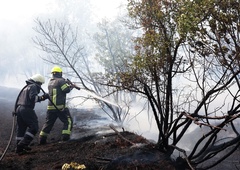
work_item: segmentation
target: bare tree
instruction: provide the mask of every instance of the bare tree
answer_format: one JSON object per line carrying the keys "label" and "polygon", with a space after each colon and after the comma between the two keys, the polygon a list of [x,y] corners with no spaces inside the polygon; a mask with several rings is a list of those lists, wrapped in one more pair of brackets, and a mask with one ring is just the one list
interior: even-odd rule
{"label": "bare tree", "polygon": [[92,98],[90,95],[90,99],[95,99],[108,116],[114,120],[119,123],[123,122],[128,112],[128,108],[124,109],[116,106],[120,101],[115,101],[115,106],[105,100],[100,100],[105,98],[111,96],[115,93],[119,93],[119,90],[113,87],[106,86],[107,79],[108,78],[101,73],[96,71],[91,65],[94,62],[90,62],[87,55],[85,55],[84,47],[78,44],[79,38],[77,33],[77,29],[73,30],[69,24],[65,23],[54,22],[50,20],[43,22],[38,19],[36,21],[37,26],[33,29],[39,34],[34,39],[34,43],[42,50],[48,55],[46,57],[42,57],[46,62],[58,65],[68,70],[67,75],[72,77],[80,81],[82,88],[94,94]]}
{"label": "bare tree", "polygon": [[[111,22],[106,20],[105,18],[102,22],[98,24],[99,31],[94,34],[93,38],[96,45],[96,58],[99,64],[103,67],[104,71],[102,75],[105,81],[101,81],[102,86],[105,91],[112,91],[111,96],[116,103],[121,103],[121,109],[116,110],[118,120],[123,122],[128,114],[128,110],[131,106],[131,104],[135,99],[136,95],[125,91],[121,91],[119,80],[122,77],[118,77],[117,74],[119,72],[125,72],[126,70],[124,67],[127,62],[131,58],[133,51],[133,46],[132,37],[133,31],[129,30],[118,18]],[[108,81],[111,80],[111,82]]]}
{"label": "bare tree", "polygon": [[[240,144],[239,133],[235,125],[239,116],[239,82],[238,78],[239,70],[239,22],[240,14],[238,1],[229,1],[225,0],[217,1],[206,0],[198,1],[186,1],[144,0],[140,1],[130,0],[128,6],[129,14],[136,22],[136,27],[140,28],[143,32],[143,36],[136,38],[136,54],[132,62],[126,64],[127,71],[120,73],[121,81],[121,87],[145,96],[148,100],[153,112],[159,131],[159,138],[157,143],[158,149],[170,156],[176,150],[183,152],[182,157],[191,169],[196,168],[213,157],[229,148],[228,152],[223,154],[217,161],[208,165],[203,165],[203,169],[207,169],[216,165],[234,152]],[[207,131],[201,136],[192,135],[197,139],[188,153],[182,148],[178,147],[189,129],[197,126],[201,127],[206,127]],[[220,134],[224,131],[233,131],[236,135],[228,140],[222,140]],[[230,104],[230,109],[225,106]],[[230,129],[226,128],[229,124]]]}

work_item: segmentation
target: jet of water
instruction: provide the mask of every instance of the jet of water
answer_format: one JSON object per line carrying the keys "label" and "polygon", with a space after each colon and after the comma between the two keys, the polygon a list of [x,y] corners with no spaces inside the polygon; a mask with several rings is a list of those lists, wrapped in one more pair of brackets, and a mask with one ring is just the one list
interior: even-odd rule
{"label": "jet of water", "polygon": [[99,96],[96,94],[87,90],[83,89],[80,90],[85,92],[83,93],[85,93],[96,99],[103,101],[114,106],[119,107],[121,107],[115,103],[112,102],[100,96]]}

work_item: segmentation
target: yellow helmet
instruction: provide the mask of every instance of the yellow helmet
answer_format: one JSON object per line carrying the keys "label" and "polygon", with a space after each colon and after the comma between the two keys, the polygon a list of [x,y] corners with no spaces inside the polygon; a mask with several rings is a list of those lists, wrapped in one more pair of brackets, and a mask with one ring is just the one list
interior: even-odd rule
{"label": "yellow helmet", "polygon": [[51,71],[51,73],[58,72],[58,73],[62,73],[62,69],[58,66],[54,66]]}

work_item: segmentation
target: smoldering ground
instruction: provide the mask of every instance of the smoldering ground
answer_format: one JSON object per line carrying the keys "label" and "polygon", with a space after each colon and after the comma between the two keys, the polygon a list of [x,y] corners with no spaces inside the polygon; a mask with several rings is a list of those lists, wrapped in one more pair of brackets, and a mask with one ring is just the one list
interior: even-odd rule
{"label": "smoldering ground", "polygon": [[[46,146],[37,145],[37,138],[35,138],[32,144],[32,151],[28,154],[19,156],[14,151],[14,142],[10,145],[9,149],[4,158],[0,163],[0,169],[61,169],[62,165],[66,163],[75,162],[86,165],[87,169],[132,169],[137,166],[138,167],[154,169],[158,169],[160,163],[167,170],[175,169],[170,160],[167,160],[164,155],[153,148],[153,145],[149,144],[146,139],[133,133],[127,132],[111,133],[109,132],[101,134],[98,133],[110,129],[100,123],[101,121],[105,122],[106,120],[94,112],[98,112],[98,108],[94,111],[90,108],[86,109],[73,109],[71,110],[75,119],[75,123],[73,131],[74,138],[68,142],[64,143],[58,143],[61,135],[61,129],[62,125],[57,121],[51,134],[51,138]],[[0,148],[1,155],[7,144],[11,131],[11,127],[12,117],[11,113],[14,105],[14,100],[8,100],[2,99],[0,110],[1,110],[0,119],[1,120],[0,127],[0,135],[1,137]],[[40,103],[36,111],[39,118],[39,125],[43,123],[45,116],[46,107],[44,103]],[[15,93],[11,96],[6,96],[12,98],[17,97]],[[136,147],[132,147],[132,144],[142,144]]]}
{"label": "smoldering ground", "polygon": [[[82,109],[79,113],[79,109],[72,109],[74,120],[74,125],[73,136],[72,134],[73,139],[77,139],[81,137],[87,137],[103,132],[109,133],[111,130],[107,128],[109,123],[114,123],[110,120],[105,117],[107,116],[101,116],[101,112],[100,109],[88,108],[86,109]],[[11,132],[12,120],[12,112],[14,108],[15,101],[20,90],[15,88],[1,87],[0,94],[0,135],[1,139],[5,139],[6,140],[1,140],[1,144],[0,151],[2,153],[6,146]],[[197,127],[191,131],[184,136],[181,147],[185,149],[189,153],[197,139],[206,133],[206,127],[201,128]],[[215,170],[221,168],[235,170],[239,169],[240,149],[239,151],[239,147],[234,154],[229,157],[221,163],[212,169]],[[36,103],[36,112],[39,118],[39,126],[41,127],[42,123],[44,122],[47,102]],[[56,126],[53,130],[51,138],[51,143],[59,140],[61,134],[59,130],[59,126],[61,129],[61,122],[56,122]],[[223,131],[223,132],[218,135],[219,139],[223,138],[227,141],[227,137],[232,137],[233,133]],[[35,138],[33,144],[37,146],[37,138]],[[12,152],[13,146],[8,152],[8,154]],[[222,156],[222,154],[215,156],[218,158]],[[219,142],[224,142],[224,140],[219,140]],[[227,148],[225,151],[227,152],[230,148]],[[214,159],[209,161],[215,162]],[[142,133],[139,131],[140,135]],[[122,129],[118,129],[119,131]],[[141,120],[138,121],[141,122]]]}

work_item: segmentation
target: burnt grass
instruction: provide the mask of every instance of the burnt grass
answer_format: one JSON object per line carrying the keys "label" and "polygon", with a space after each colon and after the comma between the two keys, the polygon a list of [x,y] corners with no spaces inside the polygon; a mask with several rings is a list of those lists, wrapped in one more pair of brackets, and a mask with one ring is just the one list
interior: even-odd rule
{"label": "burnt grass", "polygon": [[[98,128],[94,127],[88,126],[88,122],[92,120],[97,120],[101,118],[92,109],[71,109],[72,114],[78,121],[82,122],[82,126],[73,126],[73,133],[79,135],[72,137],[71,141],[63,142],[60,141],[62,124],[59,120],[57,120],[49,137],[47,145],[38,145],[38,133],[31,144],[32,151],[23,155],[17,155],[15,152],[15,130],[14,133],[13,138],[8,150],[4,157],[0,162],[0,170],[53,170],[62,169],[63,164],[77,163],[75,164],[85,165],[86,170],[170,170],[180,170],[187,169],[179,164],[176,164],[162,153],[157,150],[154,143],[152,143],[143,137],[134,133],[126,131],[120,128],[117,133],[108,126]],[[12,113],[14,106],[15,100],[19,91],[18,89],[4,88],[0,86],[0,155],[1,157],[9,141],[13,119]],[[224,169],[229,170],[236,170],[240,169],[240,148],[238,148],[235,153],[210,170]],[[39,121],[40,130],[45,120],[46,102],[41,103],[36,105],[36,111]],[[104,129],[109,132],[106,133],[96,133]],[[75,168],[67,168],[72,170]]]}
{"label": "burnt grass", "polygon": [[[81,165],[85,165],[86,169],[99,170],[109,169],[118,170],[123,170],[127,169],[132,170],[140,169],[149,170],[159,169],[168,170],[176,169],[172,161],[165,157],[165,155],[157,150],[154,144],[150,142],[143,137],[131,132],[121,130],[118,134],[112,130],[112,132],[103,134],[96,134],[98,129],[84,128],[74,127],[72,130],[79,133],[79,137],[66,142],[60,142],[62,123],[57,120],[46,145],[38,145],[38,133],[36,136],[31,145],[32,150],[26,154],[18,155],[15,152],[15,133],[11,143],[9,149],[0,163],[0,169],[3,170],[13,169],[20,170],[42,170],[61,169],[64,164],[73,162]],[[12,125],[12,113],[14,106],[14,101],[1,100],[0,109],[0,155],[2,155],[10,137]],[[70,112],[78,115],[78,119],[84,121],[91,119],[96,119],[99,117],[90,111],[92,110],[79,110],[75,109]],[[45,107],[40,103],[36,109],[39,121],[39,128],[41,128],[45,118]]]}

